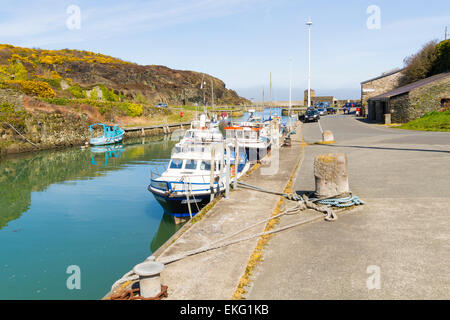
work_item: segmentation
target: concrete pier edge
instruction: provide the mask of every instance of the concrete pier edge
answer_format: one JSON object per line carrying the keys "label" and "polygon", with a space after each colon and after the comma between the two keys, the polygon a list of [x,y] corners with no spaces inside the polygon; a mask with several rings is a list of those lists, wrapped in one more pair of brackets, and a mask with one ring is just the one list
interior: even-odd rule
{"label": "concrete pier edge", "polygon": [[[253,281],[250,277],[251,273],[258,265],[261,260],[263,249],[273,235],[272,233],[271,235],[261,236],[258,240],[257,244],[248,260],[245,270],[245,272],[241,277],[236,287],[236,289],[232,297],[232,300],[243,300],[245,299],[244,295],[246,292],[245,288]],[[293,185],[295,185],[304,157],[304,150],[307,145],[304,141],[302,131],[302,123],[300,122],[296,129],[300,131],[300,154],[295,166],[283,190],[286,193],[291,193],[296,191],[291,189]],[[287,199],[280,197],[272,211],[272,216],[279,214],[279,209]],[[269,231],[273,229],[279,222],[279,218],[274,218],[266,223],[264,230]]]}

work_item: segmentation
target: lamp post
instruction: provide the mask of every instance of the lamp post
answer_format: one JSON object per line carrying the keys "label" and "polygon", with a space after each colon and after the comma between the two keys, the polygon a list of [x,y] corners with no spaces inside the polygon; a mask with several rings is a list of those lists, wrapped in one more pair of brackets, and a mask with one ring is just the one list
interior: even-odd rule
{"label": "lamp post", "polygon": [[307,23],[306,24],[308,27],[308,107],[312,106],[311,105],[311,88],[310,84],[311,70],[310,71],[311,58],[310,41],[311,35],[310,31],[312,23],[310,18],[309,18]]}
{"label": "lamp post", "polygon": [[289,84],[290,82],[289,89],[289,117],[291,116],[292,102],[292,58],[289,59],[290,65],[290,75]]}

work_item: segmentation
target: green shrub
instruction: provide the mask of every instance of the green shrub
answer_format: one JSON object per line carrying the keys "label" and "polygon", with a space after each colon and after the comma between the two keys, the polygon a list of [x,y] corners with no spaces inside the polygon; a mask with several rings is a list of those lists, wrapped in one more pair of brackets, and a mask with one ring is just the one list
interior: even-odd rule
{"label": "green shrub", "polygon": [[442,41],[438,44],[436,48],[437,52],[437,59],[433,72],[435,74],[446,72],[450,72],[450,39]]}
{"label": "green shrub", "polygon": [[93,100],[97,100],[98,98],[96,90],[92,89],[90,92],[90,96],[89,98]]}
{"label": "green shrub", "polygon": [[83,98],[87,98],[86,92],[80,87],[78,86],[72,86],[69,88],[69,92],[76,98],[82,99]]}
{"label": "green shrub", "polygon": [[6,103],[2,103],[1,105],[0,103],[0,123],[8,123],[14,126],[18,131],[23,133],[25,129],[25,121],[27,113],[24,111],[18,110],[20,111],[16,111],[13,104]]}
{"label": "green shrub", "polygon": [[54,78],[52,79],[39,79],[39,81],[42,81],[48,83],[51,87],[59,90],[60,88],[61,90],[61,79],[58,79]]}
{"label": "green shrub", "polygon": [[111,90],[110,90],[103,85],[100,85],[100,88],[102,92],[102,95],[103,99],[108,101],[115,102],[119,101],[119,97]]}

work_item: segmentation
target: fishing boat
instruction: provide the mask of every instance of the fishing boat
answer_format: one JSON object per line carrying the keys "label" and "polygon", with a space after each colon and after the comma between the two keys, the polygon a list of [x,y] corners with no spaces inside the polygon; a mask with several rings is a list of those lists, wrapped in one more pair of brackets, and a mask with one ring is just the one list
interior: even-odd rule
{"label": "fishing boat", "polygon": [[[97,123],[90,126],[90,130],[91,134],[90,144],[96,146],[101,145],[105,145],[114,144],[122,141],[125,131],[121,129],[119,125],[115,124],[110,125],[101,123]],[[96,127],[102,127],[103,131],[102,135],[94,137]]]}
{"label": "fishing boat", "polygon": [[241,122],[241,123],[224,128],[226,133],[226,143],[232,151],[236,151],[235,148],[236,140],[238,145],[239,151],[245,153],[250,162],[260,161],[270,152],[272,144],[267,127],[263,124],[258,122]]}
{"label": "fishing boat", "polygon": [[[171,158],[167,170],[162,173],[159,177],[153,179],[153,173],[148,189],[154,196],[168,214],[178,217],[186,217],[195,214],[211,200],[211,194],[217,195],[225,191],[226,183],[226,155],[223,151],[223,144],[198,145],[192,144],[188,144],[173,149]],[[234,152],[230,152],[230,156],[231,180],[237,173],[237,179],[250,169],[250,165],[244,152],[239,155],[239,162],[236,166],[236,161]],[[213,163],[212,149],[216,150]]]}

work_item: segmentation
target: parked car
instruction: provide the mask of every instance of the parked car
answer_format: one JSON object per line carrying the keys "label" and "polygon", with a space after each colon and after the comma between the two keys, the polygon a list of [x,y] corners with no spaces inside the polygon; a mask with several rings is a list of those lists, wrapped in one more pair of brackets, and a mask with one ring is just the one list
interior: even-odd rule
{"label": "parked car", "polygon": [[320,119],[320,115],[318,110],[309,110],[305,113],[303,122],[316,122]]}
{"label": "parked car", "polygon": [[315,107],[316,107],[316,109],[322,108],[326,109],[326,108],[330,107],[330,103],[328,102],[320,102],[318,103],[317,103]]}
{"label": "parked car", "polygon": [[327,113],[330,114],[336,114],[337,112],[337,110],[336,109],[332,107],[328,107],[327,109]]}
{"label": "parked car", "polygon": [[322,108],[318,108],[317,111],[318,111],[320,116],[324,116],[327,115],[327,109],[320,107]]}
{"label": "parked car", "polygon": [[163,108],[167,108],[168,106],[168,104],[164,103],[160,103],[158,104],[154,107]]}
{"label": "parked car", "polygon": [[344,114],[346,113],[350,113],[351,109],[352,108],[356,107],[356,103],[348,102],[347,103],[346,102],[342,108],[343,112],[344,110]]}

